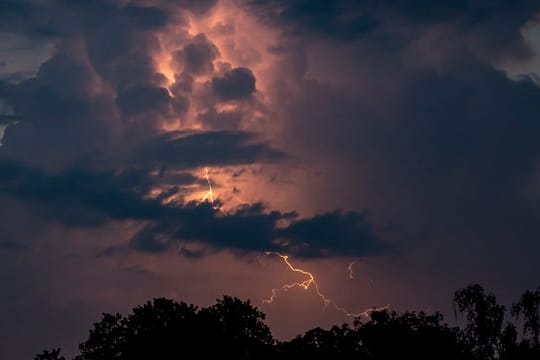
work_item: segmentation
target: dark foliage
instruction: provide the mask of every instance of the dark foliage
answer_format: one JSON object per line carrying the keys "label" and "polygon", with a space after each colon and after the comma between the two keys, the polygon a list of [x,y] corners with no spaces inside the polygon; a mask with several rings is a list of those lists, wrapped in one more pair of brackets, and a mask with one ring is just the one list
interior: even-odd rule
{"label": "dark foliage", "polygon": [[463,335],[464,341],[476,358],[481,359],[492,359],[496,358],[496,352],[499,347],[505,311],[505,307],[497,304],[495,296],[491,294],[485,294],[483,289],[479,284],[467,286],[467,288],[456,291],[454,298],[454,309],[462,314],[466,314],[467,322]]}
{"label": "dark foliage", "polygon": [[[368,320],[356,319],[353,325],[334,326],[329,329],[315,328],[289,341],[281,342],[274,340],[268,326],[264,323],[265,315],[249,302],[226,296],[218,300],[215,305],[201,309],[183,302],[159,298],[133,309],[132,313],[126,316],[119,314],[104,314],[100,322],[94,324],[87,340],[79,345],[80,353],[74,360],[99,360],[180,359],[188,357],[207,358],[255,359],[286,358],[383,360],[392,359],[487,360],[491,359],[510,360],[525,360],[540,359],[539,333],[540,323],[540,290],[526,292],[512,307],[511,315],[522,320],[523,329],[519,332],[515,325],[509,322],[504,327],[505,307],[497,303],[494,295],[485,293],[481,285],[471,285],[456,292],[454,298],[455,310],[466,317],[465,328],[452,327],[445,323],[440,313],[408,312],[400,313],[388,310],[372,312]],[[36,355],[35,360],[65,360],[58,348]]]}
{"label": "dark foliage", "polygon": [[45,350],[43,353],[36,355],[35,360],[65,360],[65,358],[64,357],[60,355],[61,350],[59,349],[52,349],[51,351]]}

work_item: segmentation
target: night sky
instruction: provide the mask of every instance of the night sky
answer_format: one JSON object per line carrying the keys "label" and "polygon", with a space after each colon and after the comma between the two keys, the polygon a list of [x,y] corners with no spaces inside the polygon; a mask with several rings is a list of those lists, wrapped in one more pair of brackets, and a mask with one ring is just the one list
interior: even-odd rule
{"label": "night sky", "polygon": [[[364,0],[0,0],[0,359],[27,359],[46,347],[61,347],[71,356],[102,312],[125,311],[154,297],[162,296],[206,306],[225,294],[248,298],[266,314],[275,337],[286,340],[312,327],[350,321],[345,314],[388,305],[397,310],[440,310],[451,317],[452,292],[471,283],[481,283],[507,305],[540,282],[540,1],[489,0]],[[310,277],[291,270],[275,252],[286,256],[293,266],[310,272],[330,304],[325,306],[315,287],[272,290]]]}

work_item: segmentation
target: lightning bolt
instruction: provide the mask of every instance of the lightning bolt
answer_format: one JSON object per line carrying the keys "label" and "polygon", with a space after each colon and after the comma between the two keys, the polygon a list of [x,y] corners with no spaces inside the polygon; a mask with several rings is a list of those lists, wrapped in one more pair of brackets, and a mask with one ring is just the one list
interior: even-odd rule
{"label": "lightning bolt", "polygon": [[209,169],[207,166],[205,169],[205,176],[208,186],[208,191],[201,200],[200,200],[198,204],[200,204],[209,199],[213,207],[214,205],[214,199],[213,190],[209,174]]}
{"label": "lightning bolt", "polygon": [[359,260],[355,260],[349,264],[347,268],[349,273],[349,279],[354,279],[353,265],[357,263],[358,261]]}
{"label": "lightning bolt", "polygon": [[[350,312],[345,308],[338,305],[333,299],[328,297],[320,291],[319,286],[313,274],[305,270],[294,267],[289,260],[289,256],[281,254],[277,252],[265,252],[266,255],[274,255],[280,257],[291,271],[307,276],[307,279],[301,282],[295,282],[283,285],[282,287],[273,289],[270,298],[262,300],[264,304],[271,304],[277,298],[279,291],[286,291],[292,288],[298,287],[307,290],[311,287],[313,287],[317,295],[323,302],[326,307],[330,305],[336,310],[351,318],[366,317],[371,313],[375,311],[380,311],[388,309],[390,306],[389,304],[382,307],[375,307],[356,313]],[[348,266],[352,267],[353,263]]]}
{"label": "lightning bolt", "polygon": [[1,148],[3,144],[2,142],[5,132],[5,131],[9,125],[0,124],[0,146]]}
{"label": "lightning bolt", "polygon": [[[347,268],[349,273],[349,279],[353,280],[354,278],[355,280],[353,266],[354,265],[360,260],[356,259],[349,264]],[[369,279],[367,279],[371,287],[373,287],[373,282]]]}
{"label": "lightning bolt", "polygon": [[[356,313],[348,311],[347,309],[337,304],[335,300],[327,296],[321,292],[318,284],[314,276],[311,272],[293,266],[289,260],[289,256],[274,252],[268,252],[263,253],[268,256],[278,256],[287,266],[292,272],[301,274],[307,277],[303,282],[295,282],[283,285],[282,287],[273,289],[270,298],[263,300],[263,304],[272,304],[280,291],[285,291],[297,287],[307,290],[313,288],[316,294],[322,301],[325,307],[331,305],[334,309],[348,317],[354,318],[363,317],[367,317],[371,313],[375,311],[380,311],[388,309],[390,306],[389,304],[382,307],[375,307]],[[199,202],[199,204],[205,201],[209,200],[214,207],[214,198],[212,184],[210,178],[210,171],[207,166],[205,169],[205,176],[208,186],[208,191]],[[348,265],[349,279],[354,279],[353,266],[358,260],[355,260]],[[260,256],[257,260],[261,262]]]}
{"label": "lightning bolt", "polygon": [[[4,123],[0,123],[0,148],[2,147],[3,143],[3,139],[6,131],[8,127],[13,126],[19,123],[19,121],[15,120],[15,121]],[[4,115],[0,115],[0,121],[4,119],[2,118],[7,118],[9,121],[9,117],[8,117]]]}

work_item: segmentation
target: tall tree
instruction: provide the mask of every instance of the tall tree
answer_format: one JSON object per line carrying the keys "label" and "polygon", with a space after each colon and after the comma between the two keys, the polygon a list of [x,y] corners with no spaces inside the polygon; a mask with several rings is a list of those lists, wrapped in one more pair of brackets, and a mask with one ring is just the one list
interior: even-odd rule
{"label": "tall tree", "polygon": [[207,337],[212,340],[213,350],[223,355],[234,358],[246,358],[250,359],[255,358],[263,358],[270,357],[273,350],[274,340],[268,326],[264,323],[265,315],[252,305],[249,300],[245,301],[225,295],[222,299],[218,300],[216,304],[210,307],[202,309],[199,313],[202,323],[206,330]]}
{"label": "tall tree", "polygon": [[468,344],[476,358],[484,360],[491,359],[495,359],[498,353],[503,322],[505,311],[505,307],[497,303],[496,298],[493,294],[486,294],[481,286],[477,284],[473,284],[463,289],[456,291],[454,297],[454,309],[455,313],[465,314],[467,319],[467,324],[465,330],[465,340]]}
{"label": "tall tree", "polygon": [[523,320],[523,334],[530,343],[532,347],[538,348],[540,344],[540,287],[534,291],[528,290],[522,295],[517,303],[513,304],[511,311],[512,314],[518,321],[522,316]]}

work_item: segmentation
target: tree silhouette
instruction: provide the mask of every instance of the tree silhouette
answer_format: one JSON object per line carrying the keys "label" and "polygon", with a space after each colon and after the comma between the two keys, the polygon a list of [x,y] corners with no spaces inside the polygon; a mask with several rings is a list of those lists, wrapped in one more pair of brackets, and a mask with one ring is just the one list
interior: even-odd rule
{"label": "tree silhouette", "polygon": [[[520,339],[516,326],[509,322],[502,328],[505,310],[492,294],[486,294],[480,285],[471,285],[456,292],[454,298],[455,311],[467,316],[466,328],[451,327],[443,321],[441,313],[428,314],[420,312],[373,311],[368,320],[356,319],[353,325],[334,326],[329,329],[315,328],[289,341],[279,342],[274,340],[268,326],[264,322],[266,316],[249,302],[227,296],[217,300],[214,305],[200,309],[193,305],[162,298],[157,298],[133,309],[128,315],[103,313],[102,319],[93,325],[87,340],[79,345],[80,353],[73,360],[173,360],[187,358],[221,358],[244,359],[307,358],[311,360],[328,359],[386,360],[390,359],[439,360],[540,360],[539,331],[539,290],[525,292],[512,308],[512,314],[518,318],[523,318],[523,335]],[[34,360],[65,360],[58,348],[37,354]]]}
{"label": "tree silhouette", "polygon": [[44,350],[42,354],[37,354],[34,358],[34,360],[65,360],[65,358],[59,353],[61,353],[61,349],[53,349],[50,351]]}
{"label": "tree silhouette", "polygon": [[126,317],[119,314],[104,314],[102,320],[94,326],[87,341],[79,346],[81,354],[75,359],[80,360],[169,358],[181,356],[185,352],[187,347],[194,345],[193,340],[196,336],[196,332],[201,330],[196,327],[196,307],[183,303],[178,303],[172,300],[159,298],[140,306],[134,308],[132,313]]}
{"label": "tree silhouette", "polygon": [[156,359],[178,359],[187,354],[197,354],[202,357],[226,356],[243,359],[260,358],[271,352],[274,341],[269,329],[262,321],[265,315],[252,306],[249,301],[244,302],[238,299],[226,296],[211,307],[199,310],[195,306],[166,299],[158,298],[134,309],[128,316],[105,314],[100,322],[95,324],[87,341],[79,346],[81,354],[75,359],[80,360],[116,359],[121,360]]}
{"label": "tree silhouette", "polygon": [[534,291],[527,291],[520,297],[519,301],[512,306],[511,313],[518,321],[521,315],[523,318],[523,333],[533,347],[538,347],[540,344],[540,287]]}
{"label": "tree silhouette", "polygon": [[519,359],[519,355],[520,351],[517,340],[518,336],[516,328],[512,323],[507,323],[504,329],[501,334],[499,353],[499,359],[504,360]]}
{"label": "tree silhouette", "polygon": [[485,294],[484,290],[479,284],[473,284],[463,289],[456,291],[454,297],[454,309],[456,313],[466,314],[467,320],[467,324],[465,330],[465,340],[468,345],[477,359],[487,360],[495,358],[499,349],[499,343],[505,311],[505,307],[501,305],[497,304],[495,295],[489,294]]}
{"label": "tree silhouette", "polygon": [[360,354],[361,350],[360,340],[357,332],[346,324],[340,327],[334,326],[329,330],[325,330],[319,327],[308,331],[303,336],[298,336],[290,341],[279,344],[279,353],[288,357],[303,357],[311,359],[346,359],[355,354]]}
{"label": "tree silhouette", "polygon": [[242,301],[236,298],[225,296],[221,299],[215,305],[201,310],[198,314],[207,332],[207,338],[211,339],[213,350],[223,356],[241,359],[255,359],[264,358],[271,355],[274,340],[268,326],[264,324],[265,314],[259,311],[251,305],[250,301]]}
{"label": "tree silhouette", "polygon": [[280,354],[285,355],[289,358],[298,357],[313,359],[348,359],[352,358],[368,360],[375,359],[432,359],[451,360],[470,359],[464,346],[459,343],[458,329],[452,328],[442,322],[442,314],[427,315],[423,313],[409,312],[402,314],[385,310],[370,314],[370,320],[366,322],[357,320],[353,329],[346,325],[334,326],[329,330],[316,328],[288,342],[280,344]]}
{"label": "tree silhouette", "polygon": [[79,346],[81,353],[76,359],[81,360],[106,359],[126,359],[128,347],[128,327],[125,319],[122,315],[118,314],[103,314],[103,318],[99,323],[95,323],[93,328],[90,332],[88,340]]}
{"label": "tree silhouette", "polygon": [[395,312],[386,310],[379,312],[373,312],[369,321],[365,323],[359,321],[355,324],[362,344],[362,358],[367,360],[374,359],[426,359],[455,360],[468,358],[464,347],[459,341],[458,330],[442,323],[443,317],[438,313],[428,315],[422,312],[407,312],[401,315]]}

